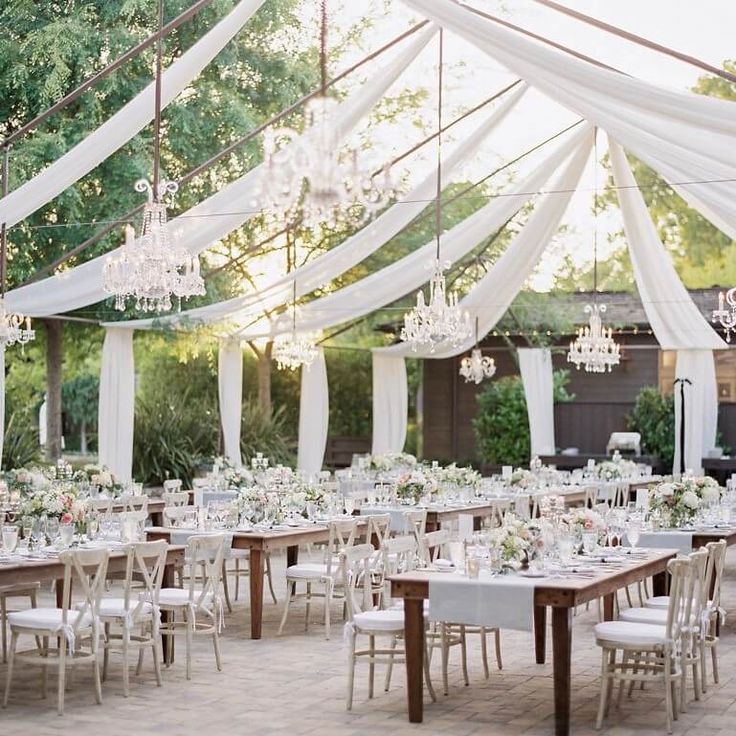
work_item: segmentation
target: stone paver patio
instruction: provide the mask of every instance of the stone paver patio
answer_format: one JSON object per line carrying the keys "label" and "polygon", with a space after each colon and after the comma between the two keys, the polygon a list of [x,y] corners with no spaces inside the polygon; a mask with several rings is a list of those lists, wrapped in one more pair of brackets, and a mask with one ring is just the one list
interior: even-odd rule
{"label": "stone paver patio", "polygon": [[[54,682],[50,682],[48,701],[40,700],[40,669],[18,671],[8,708],[0,713],[1,736],[42,736],[64,733],[77,736],[243,734],[262,736],[357,736],[385,732],[395,736],[485,735],[494,736],[547,736],[553,733],[551,667],[534,664],[532,634],[504,632],[502,639],[504,671],[492,671],[489,681],[483,678],[477,637],[470,637],[470,688],[462,685],[457,650],[452,651],[451,689],[448,698],[438,692],[439,703],[426,705],[424,725],[407,723],[403,665],[396,668],[390,693],[383,692],[383,668],[377,670],[377,695],[371,702],[367,698],[367,666],[360,666],[356,674],[356,694],[353,712],[345,711],[346,657],[339,624],[335,626],[332,641],[324,640],[318,606],[308,635],[303,632],[303,603],[294,606],[285,635],[276,638],[280,609],[268,601],[264,619],[264,640],[247,640],[246,601],[240,598],[223,634],[224,672],[216,672],[211,646],[204,638],[195,643],[193,680],[186,682],[182,658],[164,673],[164,686],[156,689],[149,657],[140,678],[131,674],[131,696],[123,698],[119,659],[112,655],[109,681],[103,685],[103,705],[94,705],[90,674],[81,668],[66,698],[66,716],[56,716]],[[706,736],[732,736],[736,731],[736,629],[729,617],[720,646],[721,684],[711,686],[701,702],[691,702],[675,726],[675,734]],[[593,734],[598,695],[599,653],[591,634],[596,615],[592,609],[576,616],[573,649],[573,734]],[[665,733],[662,690],[653,686],[625,701],[620,711],[613,709],[603,734],[611,736],[648,736]],[[728,554],[724,596],[725,609],[736,612],[736,549]],[[284,598],[283,557],[273,559],[277,596]],[[440,687],[439,656],[433,662],[434,683]],[[3,665],[0,680],[4,686],[5,670]]]}

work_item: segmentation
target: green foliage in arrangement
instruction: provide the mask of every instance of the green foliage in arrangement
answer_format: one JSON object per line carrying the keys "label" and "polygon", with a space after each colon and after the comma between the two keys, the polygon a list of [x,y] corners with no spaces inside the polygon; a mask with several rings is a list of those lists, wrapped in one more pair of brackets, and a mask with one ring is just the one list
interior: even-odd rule
{"label": "green foliage in arrangement", "polygon": [[[477,395],[478,409],[472,423],[480,456],[487,463],[520,466],[530,462],[530,435],[524,391],[521,376],[507,376],[498,380],[490,381],[484,390]],[[565,370],[554,371],[554,402],[572,401],[575,397],[567,392],[566,386],[569,381],[569,372]]]}
{"label": "green foliage in arrangement", "polygon": [[675,429],[674,406],[672,395],[664,395],[655,387],[644,387],[637,396],[633,410],[627,417],[627,429],[641,433],[642,451],[658,457],[667,468],[671,467],[673,462],[675,445]]}
{"label": "green foliage in arrangement", "polygon": [[40,459],[40,449],[36,424],[29,412],[17,412],[10,415],[5,427],[2,454],[2,468],[7,470],[15,468],[26,467]]}

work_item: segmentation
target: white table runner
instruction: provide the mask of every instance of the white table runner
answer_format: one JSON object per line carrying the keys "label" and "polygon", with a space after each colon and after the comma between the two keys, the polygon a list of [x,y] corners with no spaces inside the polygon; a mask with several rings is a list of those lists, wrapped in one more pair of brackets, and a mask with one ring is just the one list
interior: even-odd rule
{"label": "white table runner", "polygon": [[514,575],[492,575],[485,571],[481,571],[479,578],[474,580],[458,573],[437,573],[429,577],[429,616],[431,621],[443,621],[470,625],[526,631],[532,632],[535,580]]}
{"label": "white table runner", "polygon": [[677,549],[680,554],[690,554],[692,551],[692,543],[693,533],[674,530],[666,531],[641,532],[638,544],[641,548],[660,548]]}

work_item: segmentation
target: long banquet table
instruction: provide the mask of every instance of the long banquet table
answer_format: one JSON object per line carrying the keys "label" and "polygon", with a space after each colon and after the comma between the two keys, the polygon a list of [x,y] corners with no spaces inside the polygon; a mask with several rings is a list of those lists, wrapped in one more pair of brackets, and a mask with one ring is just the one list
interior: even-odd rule
{"label": "long banquet table", "polygon": [[[546,658],[546,624],[548,607],[552,609],[552,635],[555,732],[557,736],[567,736],[570,732],[572,622],[575,607],[602,597],[604,602],[604,620],[612,620],[616,590],[653,576],[653,594],[660,595],[666,593],[666,569],[668,561],[676,556],[677,550],[653,550],[647,557],[622,569],[615,567],[591,578],[543,578],[534,588],[534,630],[536,662],[543,665]],[[404,599],[405,639],[409,722],[420,723],[423,719],[423,664],[425,631],[424,620],[424,600],[429,600],[430,580],[445,577],[442,573],[417,571],[391,576],[392,597]]]}

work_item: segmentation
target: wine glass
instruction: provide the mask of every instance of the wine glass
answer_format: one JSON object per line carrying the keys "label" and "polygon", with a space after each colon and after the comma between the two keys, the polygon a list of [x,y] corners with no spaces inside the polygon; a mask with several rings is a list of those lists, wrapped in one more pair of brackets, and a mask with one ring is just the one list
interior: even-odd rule
{"label": "wine glass", "polygon": [[597,544],[598,535],[596,531],[583,531],[582,538],[584,552],[587,556],[591,556],[594,552],[596,548]]}
{"label": "wine glass", "polygon": [[22,535],[27,544],[31,537],[33,526],[34,518],[31,516],[24,516],[21,521],[22,527]]}
{"label": "wine glass", "polygon": [[344,503],[345,513],[350,516],[352,515],[355,510],[355,501],[352,496],[346,495],[344,498]]}
{"label": "wine glass", "polygon": [[15,551],[18,541],[18,527],[14,525],[4,525],[2,528],[2,540],[5,553],[9,555]]}
{"label": "wine glass", "polygon": [[641,531],[641,527],[639,521],[630,523],[627,531],[627,535],[631,549],[636,549],[640,538]]}
{"label": "wine glass", "polygon": [[46,522],[46,535],[49,541],[49,543],[53,545],[57,540],[59,533],[59,519],[55,517],[49,517]]}

